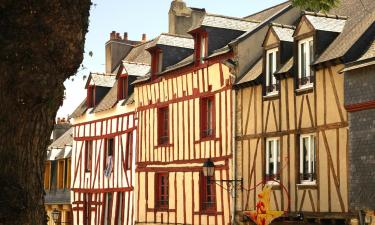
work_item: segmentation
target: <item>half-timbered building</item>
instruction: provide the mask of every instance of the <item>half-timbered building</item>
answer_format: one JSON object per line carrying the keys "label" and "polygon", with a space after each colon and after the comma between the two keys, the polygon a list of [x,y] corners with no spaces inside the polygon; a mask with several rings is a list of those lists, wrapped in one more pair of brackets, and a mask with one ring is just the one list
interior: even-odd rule
{"label": "half-timbered building", "polygon": [[[255,210],[257,201],[257,195],[265,184],[272,184],[271,209],[285,211],[285,217],[319,221],[335,219],[343,222],[355,215],[349,208],[348,188],[349,184],[348,175],[348,118],[344,103],[344,79],[340,72],[343,68],[343,62],[336,57],[332,57],[332,45],[345,34],[353,22],[345,16],[355,17],[364,12],[346,8],[354,1],[344,1],[333,12],[342,12],[344,16],[305,12],[295,18],[296,23],[270,24],[262,40],[252,44],[262,47],[262,53],[249,56],[250,67],[239,75],[236,84],[236,128],[237,176],[243,179],[244,188],[238,194],[237,208],[239,220],[243,222],[249,221],[239,212]],[[371,8],[369,3],[363,7]],[[247,38],[257,34],[253,32]]]}
{"label": "half-timbered building", "polygon": [[[231,217],[231,193],[230,186],[223,180],[229,180],[232,176],[233,125],[232,121],[233,103],[232,84],[234,79],[231,69],[231,61],[233,53],[226,45],[232,40],[254,28],[259,22],[210,14],[206,14],[199,24],[191,28],[188,36],[162,34],[154,40],[154,45],[148,48],[152,58],[150,75],[145,79],[137,80],[135,86],[135,101],[137,105],[138,126],[137,132],[136,181],[135,201],[137,205],[136,224],[215,224],[222,225],[230,223]],[[209,160],[214,164],[215,170],[213,176],[206,176],[202,173],[203,163]],[[217,56],[214,52],[218,49],[226,52]]]}
{"label": "half-timbered building", "polygon": [[[136,124],[135,107],[133,93],[134,89],[131,83],[139,77],[143,76],[150,70],[149,57],[139,54],[148,42],[136,43],[122,39],[117,35],[111,34],[111,39],[107,44],[107,56],[107,69],[113,73],[101,74],[91,73],[86,82],[87,97],[72,115],[74,127],[73,133],[74,137],[72,160],[72,183],[71,183],[74,224],[99,225],[130,225],[134,223],[134,202],[133,198],[134,182],[134,156],[136,133]],[[116,48],[118,44],[124,44],[120,50]]]}

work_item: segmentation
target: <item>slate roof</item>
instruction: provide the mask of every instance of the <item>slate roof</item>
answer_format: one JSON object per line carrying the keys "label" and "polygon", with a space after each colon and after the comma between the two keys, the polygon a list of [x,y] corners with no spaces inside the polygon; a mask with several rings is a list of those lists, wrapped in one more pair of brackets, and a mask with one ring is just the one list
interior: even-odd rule
{"label": "slate roof", "polygon": [[271,24],[273,30],[274,30],[276,34],[280,40],[281,41],[294,42],[293,35],[295,28],[294,26],[282,25],[274,23]]}
{"label": "slate roof", "polygon": [[370,44],[368,48],[361,57],[354,61],[346,64],[345,67],[342,72],[344,72],[352,70],[369,66],[374,65],[375,65],[375,38]]}
{"label": "slate roof", "polygon": [[289,72],[293,67],[293,63],[294,61],[292,56],[289,60],[276,71],[275,72],[274,74],[284,74]]}
{"label": "slate roof", "polygon": [[117,85],[118,81],[116,79],[116,81],[109,91],[108,92],[94,109],[93,112],[99,112],[108,109],[112,108],[117,102]]}
{"label": "slate roof", "polygon": [[291,1],[287,1],[279,4],[255,13],[248,16],[244,17],[244,19],[248,19],[253,20],[262,21],[268,18],[280,10],[287,6],[291,5]]}
{"label": "slate roof", "polygon": [[248,71],[245,75],[238,80],[235,85],[239,85],[253,81],[257,78],[262,74],[263,64],[263,58],[261,57]]}
{"label": "slate roof", "polygon": [[133,76],[145,76],[150,70],[150,65],[146,64],[133,62],[123,61],[123,65],[125,70],[126,70],[127,74]]}
{"label": "slate roof", "polygon": [[[200,25],[200,26],[211,27],[227,29],[232,30],[247,31],[255,27],[259,22],[257,21],[252,21],[234,17],[230,17],[221,15],[210,14],[206,14],[203,19]],[[192,28],[194,29],[198,28],[196,27],[197,28]]]}
{"label": "slate roof", "polygon": [[92,85],[104,87],[112,87],[116,79],[116,76],[111,74],[109,76],[109,74],[91,73],[89,77],[87,82],[86,87],[89,85]]}
{"label": "slate roof", "polygon": [[334,15],[330,15],[319,13],[315,13],[305,12],[305,15],[308,20],[314,28],[316,30],[335,32],[339,33],[342,32],[343,28],[344,28],[347,17],[336,16]]}
{"label": "slate roof", "polygon": [[[315,65],[321,63],[335,59],[343,57],[359,39],[371,26],[375,26],[374,24],[375,16],[375,10],[373,10],[370,12],[365,12],[358,9],[357,13],[350,17],[347,21],[345,26],[343,30],[333,42],[329,46],[318,58],[314,63]],[[375,1],[373,1],[372,9],[375,8]]]}
{"label": "slate roof", "polygon": [[194,39],[190,36],[186,36],[171,34],[163,33],[157,37],[154,42],[154,45],[163,45],[177,47],[191,49],[195,48],[194,47]]}
{"label": "slate roof", "polygon": [[123,61],[134,62],[140,63],[151,64],[151,57],[150,53],[145,50],[153,45],[154,45],[154,40],[149,40],[151,41],[144,42],[140,44],[135,46],[128,54],[123,60]]}
{"label": "slate roof", "polygon": [[69,117],[71,118],[75,118],[81,116],[88,108],[87,109],[86,97],[80,104],[73,112]]}
{"label": "slate roof", "polygon": [[67,145],[72,145],[73,141],[73,136],[72,138],[73,132],[73,127],[71,127],[63,134],[60,137],[50,144],[48,148],[50,149],[53,148],[63,148]]}

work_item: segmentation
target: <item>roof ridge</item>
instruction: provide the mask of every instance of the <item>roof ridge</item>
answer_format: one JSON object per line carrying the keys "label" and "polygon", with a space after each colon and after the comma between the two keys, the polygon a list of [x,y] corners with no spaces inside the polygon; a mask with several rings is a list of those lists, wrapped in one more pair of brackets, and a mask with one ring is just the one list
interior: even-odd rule
{"label": "roof ridge", "polygon": [[142,42],[138,44],[133,46],[133,50],[135,48],[143,45],[151,42],[155,40],[157,38],[154,38],[147,41],[143,42]]}
{"label": "roof ridge", "polygon": [[334,14],[330,14],[319,12],[303,11],[302,10],[302,15],[309,15],[318,17],[322,17],[336,19],[346,20],[349,18],[346,16],[342,16]]}
{"label": "roof ridge", "polygon": [[207,12],[205,16],[212,16],[225,18],[230,19],[237,20],[245,22],[258,23],[262,22],[261,21],[253,20],[237,17],[228,16],[219,14],[208,13]]}
{"label": "roof ridge", "polygon": [[292,2],[289,0],[282,2],[276,5],[274,5],[272,6],[262,10],[249,15],[244,17],[245,18],[250,17],[255,15],[266,11],[279,6],[284,4],[288,2]]}
{"label": "roof ridge", "polygon": [[159,36],[163,35],[176,37],[183,38],[192,39],[194,38],[189,35],[176,34],[166,33],[161,33]]}
{"label": "roof ridge", "polygon": [[288,25],[277,23],[272,22],[268,25],[270,26],[274,26],[278,27],[291,29],[295,30],[296,28],[296,26]]}

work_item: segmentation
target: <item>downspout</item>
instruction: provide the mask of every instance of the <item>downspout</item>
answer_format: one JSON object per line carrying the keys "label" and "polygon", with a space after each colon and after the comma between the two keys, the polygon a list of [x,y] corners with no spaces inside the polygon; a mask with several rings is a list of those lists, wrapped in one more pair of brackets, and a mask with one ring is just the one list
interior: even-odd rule
{"label": "downspout", "polygon": [[[232,163],[233,169],[233,174],[232,179],[235,180],[232,184],[232,191],[233,189],[232,196],[232,204],[233,202],[232,209],[232,225],[235,225],[236,209],[236,201],[237,189],[236,191],[237,186],[236,182],[237,178],[237,169],[236,156],[237,158],[236,151],[236,142],[235,144],[236,138],[235,139],[236,129],[236,98],[236,92],[233,88],[232,91],[232,117],[232,153],[233,159]],[[234,77],[233,80],[235,79]]]}

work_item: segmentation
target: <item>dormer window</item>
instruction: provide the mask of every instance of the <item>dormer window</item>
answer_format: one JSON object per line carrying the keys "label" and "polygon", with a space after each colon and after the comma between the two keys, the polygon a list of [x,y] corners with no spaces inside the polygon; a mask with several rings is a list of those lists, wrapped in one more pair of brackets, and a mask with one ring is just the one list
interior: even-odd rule
{"label": "dormer window", "polygon": [[204,61],[204,59],[207,55],[207,35],[203,34],[200,37],[200,63],[202,64]]}
{"label": "dormer window", "polygon": [[126,99],[128,96],[128,75],[121,75],[118,80],[118,100]]}
{"label": "dormer window", "polygon": [[310,67],[314,59],[313,40],[312,36],[311,38],[303,39],[298,42],[298,83],[300,88],[308,87],[312,86],[314,80],[314,76],[311,67]]}
{"label": "dormer window", "polygon": [[90,108],[94,107],[95,105],[95,86],[90,86],[88,87],[87,88],[87,107]]}
{"label": "dormer window", "polygon": [[278,48],[274,48],[266,51],[266,91],[267,95],[277,94],[278,90],[277,80],[276,79],[274,75],[275,70],[276,72],[277,62],[277,56]]}
{"label": "dormer window", "polygon": [[161,72],[162,72],[163,66],[163,54],[161,50],[159,49],[155,49],[152,55],[152,62],[151,69],[152,75],[155,75]]}
{"label": "dormer window", "polygon": [[197,31],[194,36],[195,38],[195,61],[196,65],[203,64],[204,62],[205,57],[207,57],[208,53],[208,41],[207,34],[205,31],[199,30],[201,31]]}

